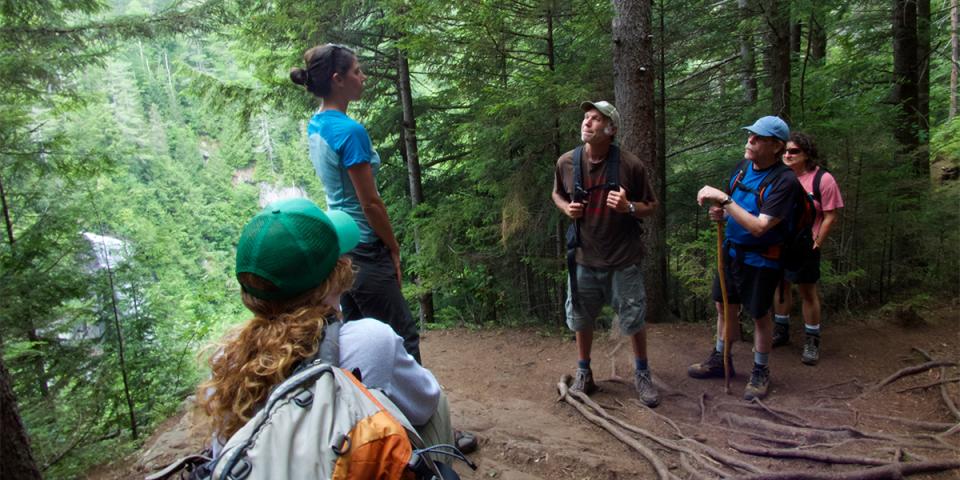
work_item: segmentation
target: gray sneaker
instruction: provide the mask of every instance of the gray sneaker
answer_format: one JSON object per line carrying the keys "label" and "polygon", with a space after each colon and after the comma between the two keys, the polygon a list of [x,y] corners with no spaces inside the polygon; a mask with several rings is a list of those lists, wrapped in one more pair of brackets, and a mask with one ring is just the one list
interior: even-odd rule
{"label": "gray sneaker", "polygon": [[772,346],[776,347],[789,344],[789,324],[782,324],[774,322]]}
{"label": "gray sneaker", "polygon": [[[722,354],[714,349],[712,349],[710,354],[704,362],[692,364],[688,368],[688,375],[693,378],[703,379],[704,378],[724,378],[724,369],[723,365]],[[729,361],[730,375],[732,377],[736,376],[731,358]]]}
{"label": "gray sneaker", "polygon": [[810,335],[806,335],[805,343],[801,358],[802,363],[813,366],[817,364],[820,356],[820,337],[816,335]]}
{"label": "gray sneaker", "polygon": [[597,391],[598,388],[593,379],[592,371],[589,369],[578,368],[573,383],[570,388],[571,391],[576,392],[582,392],[589,395]]}
{"label": "gray sneaker", "polygon": [[635,373],[634,384],[641,402],[642,402],[647,406],[652,408],[657,406],[660,402],[659,392],[652,380],[651,375],[649,370],[637,371]]}
{"label": "gray sneaker", "polygon": [[770,382],[770,376],[769,367],[765,365],[759,365],[755,363],[753,369],[749,383],[745,386],[744,397],[745,400],[762,399],[767,396]]}

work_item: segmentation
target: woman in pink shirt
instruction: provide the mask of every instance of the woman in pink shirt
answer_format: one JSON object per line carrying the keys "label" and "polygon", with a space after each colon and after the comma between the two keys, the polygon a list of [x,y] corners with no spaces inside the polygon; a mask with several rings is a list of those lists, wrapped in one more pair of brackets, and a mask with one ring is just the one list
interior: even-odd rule
{"label": "woman in pink shirt", "polygon": [[828,236],[837,217],[838,209],[843,208],[843,201],[835,178],[825,170],[814,141],[810,136],[795,131],[791,135],[783,157],[783,162],[793,170],[804,189],[813,200],[816,211],[816,217],[813,227],[814,251],[804,266],[795,271],[786,270],[781,302],[780,289],[776,293],[773,343],[774,347],[789,343],[789,315],[792,305],[791,284],[796,282],[802,301],[802,313],[805,325],[805,342],[801,360],[804,364],[814,365],[819,361],[821,308],[816,283],[820,277],[820,248]]}

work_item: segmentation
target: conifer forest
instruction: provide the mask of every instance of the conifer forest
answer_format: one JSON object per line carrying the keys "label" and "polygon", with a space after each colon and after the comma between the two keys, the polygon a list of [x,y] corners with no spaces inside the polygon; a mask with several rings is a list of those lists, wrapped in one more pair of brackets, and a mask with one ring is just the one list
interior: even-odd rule
{"label": "conifer forest", "polygon": [[0,2],[0,197],[3,219],[0,257],[0,478],[78,478],[91,468],[135,451],[207,374],[197,352],[247,317],[234,271],[236,241],[245,222],[271,200],[298,194],[324,205],[325,191],[307,156],[306,123],[319,101],[288,78],[310,46],[331,42],[351,46],[368,76],[363,97],[349,112],[366,127],[382,162],[377,183],[401,246],[404,294],[422,330],[532,327],[565,336],[566,219],[550,199],[557,157],[580,144],[581,100],[615,102],[623,116],[620,143],[648,164],[661,208],[644,222],[647,322],[714,324],[710,280],[716,270],[716,228],[695,198],[702,185],[721,186],[743,154],[744,127],[763,115],[779,115],[795,130],[812,134],[846,201],[823,252],[821,295],[825,315],[895,315],[952,305],[954,325],[960,325],[960,119],[957,115],[958,47],[957,0],[315,0],[4,0]]}

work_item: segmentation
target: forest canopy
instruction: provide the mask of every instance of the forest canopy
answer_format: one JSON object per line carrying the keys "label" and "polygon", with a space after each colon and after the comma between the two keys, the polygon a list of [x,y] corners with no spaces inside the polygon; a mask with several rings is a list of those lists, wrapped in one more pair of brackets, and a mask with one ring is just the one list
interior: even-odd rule
{"label": "forest canopy", "polygon": [[[233,273],[235,244],[242,224],[271,199],[296,194],[323,203],[326,195],[306,155],[306,121],[319,103],[287,76],[310,46],[333,41],[353,47],[369,77],[364,97],[349,113],[365,125],[383,162],[378,183],[403,250],[404,292],[423,328],[531,324],[552,328],[563,326],[565,220],[550,200],[556,158],[579,143],[580,101],[605,99],[615,102],[615,8],[627,2],[544,0],[435,1],[75,0],[16,0],[0,6],[0,79],[0,194],[4,224],[0,253],[0,347],[5,385],[13,388],[37,467],[49,478],[70,477],[136,446],[148,430],[169,415],[204,375],[195,357],[200,348],[246,317]],[[960,213],[956,180],[960,157],[960,121],[956,116],[957,47],[949,0],[733,1],[653,0],[649,35],[652,63],[644,67],[655,102],[648,161],[662,199],[663,221],[648,221],[649,263],[663,271],[651,321],[706,322],[711,316],[708,279],[715,268],[713,226],[694,199],[700,186],[720,185],[743,154],[744,125],[771,113],[814,136],[847,201],[824,253],[822,293],[828,311],[924,307],[955,298],[960,284]]]}

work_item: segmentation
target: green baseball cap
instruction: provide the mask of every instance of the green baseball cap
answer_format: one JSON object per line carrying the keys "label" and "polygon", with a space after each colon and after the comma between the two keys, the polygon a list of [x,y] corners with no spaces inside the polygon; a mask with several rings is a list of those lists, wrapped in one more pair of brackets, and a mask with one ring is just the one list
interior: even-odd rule
{"label": "green baseball cap", "polygon": [[236,261],[236,274],[251,273],[270,281],[278,289],[267,291],[240,283],[244,291],[258,298],[269,300],[290,298],[318,286],[328,278],[339,257],[353,249],[358,244],[360,233],[357,224],[348,214],[340,211],[323,212],[316,204],[305,198],[290,198],[276,201],[267,206],[244,226],[237,248]]}

